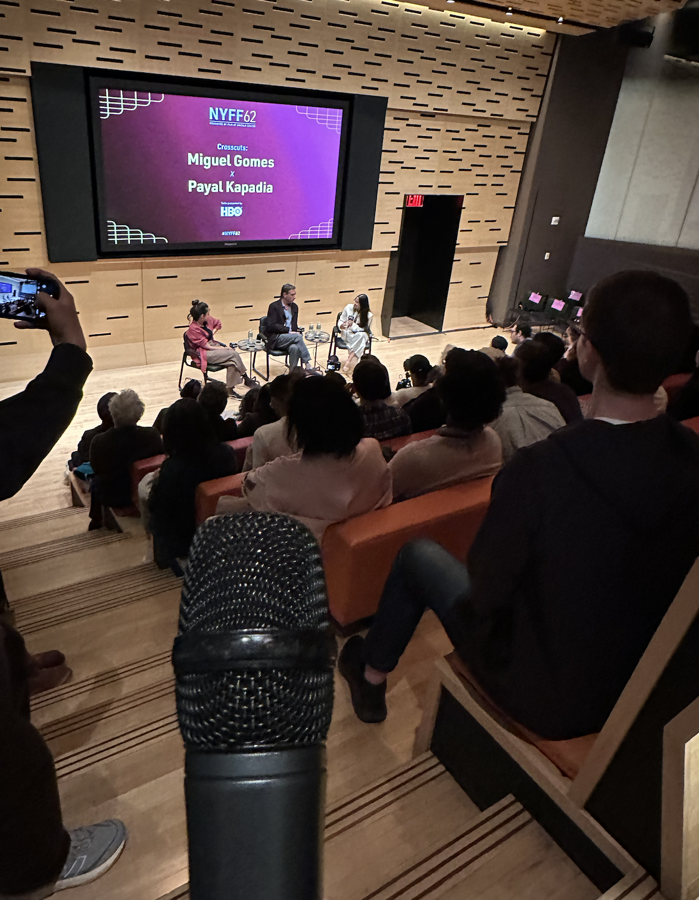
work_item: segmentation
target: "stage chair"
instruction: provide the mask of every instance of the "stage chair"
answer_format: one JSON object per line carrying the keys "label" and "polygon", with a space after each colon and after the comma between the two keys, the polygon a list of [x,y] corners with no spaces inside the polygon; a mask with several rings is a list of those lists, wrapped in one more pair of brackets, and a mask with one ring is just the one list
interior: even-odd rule
{"label": "stage chair", "polygon": [[436,663],[437,672],[416,738],[415,755],[430,748],[482,810],[511,793],[523,804],[600,890],[606,891],[634,872],[648,872],[659,884],[666,900],[692,900],[699,889],[697,766],[699,734],[699,560],[690,571],[600,733],[567,741],[547,742],[521,727],[493,704],[455,653]]}
{"label": "stage chair", "polygon": [[[190,344],[186,334],[183,334],[183,343],[184,347],[178,384],[178,389],[181,390],[184,367],[186,366],[201,372],[199,361],[193,349]],[[208,376],[210,372],[218,372],[224,370],[225,366],[209,364],[206,372],[202,373],[205,384],[208,380]]]}
{"label": "stage chair", "polygon": [[488,508],[493,478],[487,477],[442,489],[331,525],[325,532],[321,547],[326,578],[331,618],[342,633],[350,633],[364,627],[367,619],[375,614],[384,585],[398,552],[409,541],[416,538],[428,538],[436,541],[460,559],[465,559]]}
{"label": "stage chair", "polygon": [[266,376],[256,368],[256,363],[257,351],[253,351],[252,369],[257,374],[268,382],[270,375],[270,356],[277,358],[283,358],[285,367],[289,368],[288,350],[277,349],[270,349],[268,345],[268,338],[265,332],[267,320],[267,316],[262,316],[259,321],[259,330],[257,339],[263,341],[265,345],[264,351],[266,356]]}

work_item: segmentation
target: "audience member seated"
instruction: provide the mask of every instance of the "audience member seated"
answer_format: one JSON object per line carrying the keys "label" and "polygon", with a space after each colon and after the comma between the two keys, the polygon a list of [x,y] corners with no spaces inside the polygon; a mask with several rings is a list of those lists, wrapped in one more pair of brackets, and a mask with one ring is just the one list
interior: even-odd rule
{"label": "audience member seated", "polygon": [[236,458],[233,448],[217,439],[206,411],[200,403],[190,399],[175,401],[168,410],[163,438],[165,451],[168,455],[152,485],[148,501],[149,520],[148,527],[153,536],[154,559],[160,568],[172,567],[176,574],[181,574],[182,560],[187,557],[192,538],[196,529],[194,500],[196,487],[202,482],[232,475],[237,472]]}
{"label": "audience member seated", "polygon": [[554,381],[549,377],[552,366],[550,350],[543,344],[535,340],[527,340],[517,346],[513,354],[520,366],[520,385],[524,391],[554,404],[558,409],[567,424],[582,420],[583,416],[579,401],[574,393],[568,386]]}
{"label": "audience member seated", "polygon": [[510,330],[511,338],[511,342],[515,347],[527,341],[531,340],[532,336],[532,329],[530,325],[521,320],[513,324]]}
{"label": "audience member seated", "polygon": [[560,377],[561,382],[571,388],[578,397],[591,394],[592,390],[592,385],[581,373],[577,355],[577,342],[580,335],[579,329],[574,326],[569,326],[566,333],[568,346],[563,356],[556,365],[556,370]]}
{"label": "audience member seated", "polygon": [[102,506],[122,508],[130,507],[132,503],[131,494],[130,467],[135,461],[163,453],[163,443],[160,435],[155,428],[137,425],[146,407],[134,390],[125,390],[112,398],[108,407],[114,423],[113,428],[93,439],[90,451],[90,464],[95,474],[91,484],[90,530],[102,527]]}
{"label": "audience member seated", "polygon": [[[109,404],[112,398],[116,396],[116,392],[109,392],[101,397],[97,405],[97,413],[101,421],[100,425],[84,432],[78,445],[77,450],[72,453],[69,468],[73,470],[89,466],[90,448],[93,438],[104,433],[113,427],[113,421],[109,409]],[[83,471],[84,475],[91,474],[91,468],[89,472]]]}
{"label": "audience member seated", "polygon": [[[187,380],[179,392],[181,399],[198,399],[202,389],[202,383],[198,380],[193,378]],[[165,415],[169,407],[165,407],[160,410],[152,426],[157,430],[159,434],[163,435]]]}
{"label": "audience member seated", "polygon": [[415,399],[429,389],[428,378],[433,368],[426,356],[416,353],[404,362],[404,371],[409,374],[413,387],[401,388],[392,393],[386,402],[393,406],[402,407],[411,400]]}
{"label": "audience member seated", "polygon": [[[564,740],[599,732],[699,553],[699,436],[667,416],[656,416],[654,393],[676,366],[691,326],[688,297],[677,283],[649,271],[622,272],[599,283],[588,295],[578,349],[581,371],[592,383],[598,418],[555,432],[549,438],[519,451],[495,479],[489,510],[469,553],[468,568],[432,541],[408,543],[396,559],[367,639],[355,637],[344,646],[338,666],[350,684],[355,711],[364,721],[380,721],[386,716],[385,679],[404,651],[426,607],[434,609],[463,661],[490,699],[514,719],[546,740]],[[570,578],[569,560],[580,561]]]}
{"label": "audience member seated", "polygon": [[290,441],[294,440],[300,451],[291,457],[281,457],[249,473],[243,484],[243,498],[221,497],[217,513],[239,512],[249,509],[287,514],[305,523],[320,542],[326,528],[331,524],[389,505],[392,497],[391,477],[379,445],[374,439],[362,438],[362,418],[358,407],[345,389],[326,376],[304,379],[294,389],[288,412]]}
{"label": "audience member seated", "polygon": [[493,474],[502,466],[502,451],[500,439],[492,429],[486,426],[498,417],[505,395],[505,390],[495,363],[482,353],[455,348],[447,356],[444,373],[436,387],[447,411],[447,423],[435,436],[406,445],[394,455],[389,464],[393,479],[393,500],[403,500],[458,483]]}
{"label": "audience member seated", "polygon": [[425,381],[429,388],[416,397],[408,401],[403,407],[411,421],[412,432],[416,434],[425,431],[437,429],[446,423],[446,412],[439,393],[434,387],[445,370],[445,359],[454,347],[447,343],[440,358],[440,365],[432,367]]}
{"label": "audience member seated", "polygon": [[[245,411],[238,424],[237,439],[253,436],[259,427],[277,421],[278,417],[271,405],[270,385],[266,384],[259,388],[253,388],[244,396],[241,408],[245,407]],[[247,405],[245,401],[253,393],[252,401],[253,405],[252,411],[247,411]]]}
{"label": "audience member seated", "polygon": [[480,352],[484,353],[492,359],[496,361],[505,356],[508,345],[507,340],[502,336],[498,336],[494,336],[489,347],[481,348]]}
{"label": "audience member seated", "polygon": [[292,392],[296,383],[305,377],[304,371],[297,367],[288,374],[280,375],[271,382],[270,387],[271,407],[280,418],[275,422],[259,427],[255,432],[252,445],[247,449],[243,471],[249,471],[267,463],[280,456],[289,456],[296,452],[296,448],[288,440],[288,423],[287,414]]}
{"label": "audience member seated", "polygon": [[216,439],[220,442],[233,441],[238,437],[238,425],[234,418],[223,418],[221,414],[225,411],[228,401],[228,395],[226,387],[222,383],[209,381],[200,392],[197,399],[205,413]]}
{"label": "audience member seated", "polygon": [[502,441],[503,462],[508,461],[518,449],[545,439],[554,431],[566,424],[562,416],[555,405],[532,394],[526,393],[518,386],[519,369],[518,360],[504,356],[496,362],[506,389],[506,395],[501,414],[491,425]]}
{"label": "audience member seated", "polygon": [[532,339],[546,347],[549,353],[551,364],[551,368],[548,378],[556,382],[560,382],[560,376],[555,367],[565,354],[566,346],[564,340],[553,332],[545,331],[536,334]]}
{"label": "audience member seated", "polygon": [[389,405],[386,401],[391,395],[389,375],[385,366],[375,356],[361,359],[353,371],[353,384],[359,400],[359,409],[363,425],[364,437],[372,437],[379,441],[410,434],[412,430],[409,417],[401,408]]}
{"label": "audience member seated", "polygon": [[339,372],[330,370],[326,372],[325,377],[344,388],[347,384],[347,379]]}
{"label": "audience member seated", "polygon": [[94,437],[107,431],[114,426],[109,410],[109,401],[117,394],[112,391],[99,398],[97,402],[97,414],[100,418],[100,424],[83,432],[77,450],[73,450],[68,461],[68,470],[83,480],[89,479],[93,474],[90,462],[90,446]]}
{"label": "audience member seated", "polygon": [[673,418],[678,421],[682,421],[699,416],[699,351],[696,356],[696,367],[690,378],[682,387],[670,402],[667,407],[667,413]]}

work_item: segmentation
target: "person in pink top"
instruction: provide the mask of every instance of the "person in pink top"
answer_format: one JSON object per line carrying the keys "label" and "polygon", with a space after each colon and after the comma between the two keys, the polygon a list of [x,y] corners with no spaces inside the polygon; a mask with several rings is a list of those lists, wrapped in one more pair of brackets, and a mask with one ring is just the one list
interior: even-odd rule
{"label": "person in pink top", "polygon": [[249,388],[258,382],[249,377],[242,359],[237,351],[214,339],[214,335],[222,328],[221,321],[211,316],[207,303],[195,300],[188,315],[190,323],[186,333],[186,339],[198,362],[202,373],[206,373],[209,364],[226,367],[226,381],[229,395],[239,400],[240,398],[235,389],[241,382]]}
{"label": "person in pink top", "polygon": [[312,377],[299,382],[295,387],[289,406],[288,421],[290,441],[294,440],[301,451],[291,456],[278,458],[252,471],[243,484],[243,498],[223,497],[218,503],[217,513],[242,512],[250,509],[282,513],[296,518],[306,524],[320,542],[328,525],[390,505],[392,498],[391,476],[378,442],[372,438],[362,438],[362,421],[357,407],[347,392],[333,380],[325,377]]}

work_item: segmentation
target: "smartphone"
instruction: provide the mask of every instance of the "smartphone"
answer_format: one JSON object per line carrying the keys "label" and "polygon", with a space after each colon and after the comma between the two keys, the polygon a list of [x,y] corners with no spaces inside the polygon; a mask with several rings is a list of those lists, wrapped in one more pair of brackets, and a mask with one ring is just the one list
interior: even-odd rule
{"label": "smartphone", "polygon": [[59,286],[54,280],[50,279],[39,281],[24,275],[8,272],[0,272],[0,318],[18,319],[28,321],[37,326],[45,326],[46,314],[40,310],[37,304],[37,296],[40,290],[58,298]]}

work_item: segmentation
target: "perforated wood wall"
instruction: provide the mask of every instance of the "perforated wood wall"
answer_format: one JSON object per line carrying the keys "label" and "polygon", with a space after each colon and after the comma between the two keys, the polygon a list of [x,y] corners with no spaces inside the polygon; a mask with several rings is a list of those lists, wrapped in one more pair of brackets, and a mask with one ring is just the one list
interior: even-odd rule
{"label": "perforated wood wall", "polygon": [[[464,193],[465,199],[445,329],[481,324],[498,245],[506,244],[531,123],[536,119],[553,52],[555,37],[539,29],[383,0],[81,0],[0,1],[0,265],[10,268],[47,264],[28,77],[31,60],[226,80],[382,94],[389,98],[373,249],[361,254],[335,253],[87,263],[53,267],[75,293],[93,357],[100,367],[173,360],[179,352],[186,313],[193,297],[210,301],[232,339],[248,332],[285,280],[297,283],[305,322],[329,320],[352,294],[365,290],[380,312],[389,253],[397,244],[404,193]],[[0,322],[0,380],[29,376],[46,355],[46,336],[17,333],[8,322]]]}

